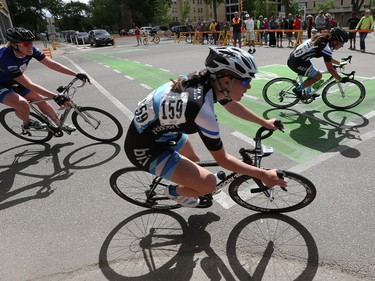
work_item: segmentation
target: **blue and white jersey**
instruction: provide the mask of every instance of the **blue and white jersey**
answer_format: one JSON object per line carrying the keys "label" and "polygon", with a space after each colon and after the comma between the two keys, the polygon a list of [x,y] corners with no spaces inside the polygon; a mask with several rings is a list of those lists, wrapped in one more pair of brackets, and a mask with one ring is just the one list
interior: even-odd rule
{"label": "blue and white jersey", "polygon": [[324,42],[316,46],[315,47],[311,39],[308,39],[301,44],[291,53],[290,58],[296,61],[300,60],[304,61],[308,61],[312,59],[312,58],[316,58],[323,57],[324,61],[328,62],[332,60],[332,51],[329,45],[329,42]]}
{"label": "blue and white jersey", "polygon": [[198,133],[208,150],[214,151],[219,150],[222,146],[219,130],[219,125],[214,110],[214,94],[211,88],[205,92],[202,85],[187,88],[181,93],[175,92],[171,90],[172,82],[164,84],[156,89],[138,104],[133,121],[133,125],[141,138],[135,141],[150,142],[164,142],[175,139],[178,134],[184,133],[189,134]]}
{"label": "blue and white jersey", "polygon": [[0,85],[6,85],[12,83],[13,79],[18,77],[22,75],[26,69],[31,59],[34,58],[39,61],[45,58],[45,54],[33,45],[33,53],[31,56],[17,57],[12,47],[4,47],[0,49]]}

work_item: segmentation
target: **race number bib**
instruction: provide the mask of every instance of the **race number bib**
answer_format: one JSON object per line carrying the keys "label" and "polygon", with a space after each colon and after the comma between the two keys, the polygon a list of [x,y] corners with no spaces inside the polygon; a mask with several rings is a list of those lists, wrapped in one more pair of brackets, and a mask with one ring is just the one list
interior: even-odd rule
{"label": "race number bib", "polygon": [[153,97],[150,93],[145,99],[138,103],[138,107],[136,108],[134,116],[134,120],[137,126],[141,128],[146,126],[155,119],[155,114],[153,104]]}
{"label": "race number bib", "polygon": [[162,97],[160,101],[159,108],[159,120],[162,125],[177,125],[186,122],[185,113],[187,105],[188,97],[188,93],[186,92],[179,93],[173,92],[169,92]]}

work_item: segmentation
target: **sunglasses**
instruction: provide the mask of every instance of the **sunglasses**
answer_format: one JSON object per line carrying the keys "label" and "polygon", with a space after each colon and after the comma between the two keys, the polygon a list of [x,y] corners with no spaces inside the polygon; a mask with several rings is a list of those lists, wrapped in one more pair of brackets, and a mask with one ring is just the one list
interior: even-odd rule
{"label": "sunglasses", "polygon": [[241,79],[241,85],[244,86],[248,86],[250,83],[252,79],[251,78],[247,78],[245,79]]}
{"label": "sunglasses", "polygon": [[33,45],[33,42],[22,42],[20,43],[15,44],[22,47],[28,47]]}

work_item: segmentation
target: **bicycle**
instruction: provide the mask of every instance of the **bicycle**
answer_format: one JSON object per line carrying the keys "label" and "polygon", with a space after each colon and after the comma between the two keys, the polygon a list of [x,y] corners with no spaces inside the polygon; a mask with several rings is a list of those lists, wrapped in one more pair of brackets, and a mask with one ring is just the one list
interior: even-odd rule
{"label": "bicycle", "polygon": [[340,65],[334,65],[335,69],[339,69],[341,74],[350,79],[347,83],[342,83],[336,80],[332,75],[325,81],[319,85],[315,86],[319,81],[314,84],[311,88],[312,92],[308,94],[305,93],[303,97],[299,97],[292,91],[298,83],[303,83],[303,76],[299,75],[296,79],[292,79],[285,77],[279,77],[271,80],[263,87],[263,99],[270,105],[277,108],[287,108],[295,105],[300,101],[306,104],[312,103],[315,99],[312,95],[322,89],[322,101],[329,107],[339,110],[343,110],[352,108],[360,104],[364,99],[366,94],[366,90],[362,83],[354,78],[355,76],[355,70],[350,73],[345,73],[344,70],[346,65],[351,62],[352,55],[342,59]]}
{"label": "bicycle", "polygon": [[34,101],[30,101],[29,104],[31,109],[30,116],[41,123],[43,128],[33,128],[25,129],[21,127],[21,120],[16,116],[14,108],[6,108],[0,112],[0,122],[6,130],[18,138],[35,143],[43,143],[48,141],[53,137],[61,137],[65,134],[61,127],[65,122],[70,112],[73,110],[71,117],[73,123],[77,130],[87,137],[94,140],[104,142],[112,142],[120,139],[123,133],[123,129],[121,123],[111,114],[101,109],[93,107],[82,107],[73,102],[73,98],[78,88],[83,87],[85,83],[83,81],[81,85],[73,86],[80,79],[75,78],[66,86],[61,86],[56,90],[60,93],[70,98],[70,104],[60,116],[60,123],[59,127],[37,108],[37,104],[41,102],[52,100],[52,98],[44,98]]}
{"label": "bicycle", "polygon": [[[305,207],[311,203],[316,196],[316,189],[313,183],[306,178],[298,174],[288,171],[279,171],[279,176],[284,178],[288,183],[288,188],[280,187],[275,187],[270,189],[263,184],[259,179],[233,172],[228,175],[223,175],[218,183],[214,192],[200,197],[200,204],[195,208],[206,208],[212,205],[213,195],[218,192],[225,186],[229,185],[229,195],[237,204],[245,208],[256,211],[270,213],[277,213],[294,211]],[[163,191],[171,182],[165,179],[153,175],[136,167],[126,167],[113,173],[110,178],[110,185],[114,192],[123,199],[138,206],[154,209],[165,210],[175,209],[181,206],[164,195]],[[254,139],[255,143],[254,149],[249,149],[241,148],[239,151],[243,162],[253,165],[257,167],[261,167],[261,161],[263,157],[267,157],[273,153],[273,148],[262,146],[261,140],[269,137],[273,134],[272,130],[261,127],[257,132]],[[203,167],[214,167],[219,165],[214,161],[196,162]],[[278,125],[281,130],[281,121]]]}
{"label": "bicycle", "polygon": [[[151,35],[146,34],[144,40],[143,38],[143,43],[144,45],[148,45],[151,42],[155,42],[153,43],[158,44],[160,42],[160,38],[157,34],[152,32],[152,33],[149,34]],[[150,38],[152,39],[149,39]]]}

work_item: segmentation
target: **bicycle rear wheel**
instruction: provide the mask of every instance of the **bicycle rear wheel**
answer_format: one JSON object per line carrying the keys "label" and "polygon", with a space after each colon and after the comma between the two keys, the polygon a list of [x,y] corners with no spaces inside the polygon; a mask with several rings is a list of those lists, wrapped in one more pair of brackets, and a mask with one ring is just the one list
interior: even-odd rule
{"label": "bicycle rear wheel", "polygon": [[366,94],[366,90],[362,83],[356,80],[350,80],[345,83],[339,83],[335,81],[328,84],[323,90],[322,95],[322,99],[325,104],[330,107],[335,109],[342,110],[349,109],[354,107],[360,104],[364,99]]}
{"label": "bicycle rear wheel", "polygon": [[311,203],[316,197],[316,189],[312,182],[300,175],[285,170],[285,180],[288,182],[287,191],[277,187],[272,188],[274,192],[272,201],[264,192],[255,193],[251,193],[251,190],[258,187],[253,180],[253,178],[245,175],[241,176],[234,181],[232,183],[229,187],[229,194],[236,203],[248,209],[261,212],[270,213],[280,213],[294,211],[305,207]]}
{"label": "bicycle rear wheel", "polygon": [[104,142],[112,142],[120,139],[123,133],[123,129],[120,123],[114,116],[107,112],[98,108],[90,107],[77,107],[72,114],[72,122],[81,133],[87,137],[94,140]]}
{"label": "bicycle rear wheel", "polygon": [[[112,174],[110,178],[110,185],[114,192],[123,199],[138,206],[154,209],[166,210],[171,209],[175,209],[181,207],[177,202],[164,196],[164,190],[170,183],[169,181],[155,176],[147,172],[136,167],[128,167],[119,170]],[[156,185],[155,189],[151,191],[151,188]]]}
{"label": "bicycle rear wheel", "polygon": [[[53,133],[49,130],[46,124],[44,129],[37,129],[31,128],[26,130],[21,127],[22,121],[17,117],[13,108],[7,108],[2,110],[0,114],[0,122],[6,130],[15,136],[19,138],[30,142],[37,143],[43,143],[49,141],[53,137]],[[45,124],[42,118],[32,112],[30,114],[31,119],[38,120],[40,123]]]}
{"label": "bicycle rear wheel", "polygon": [[160,37],[159,36],[155,36],[154,39],[154,43],[157,44],[160,42]]}
{"label": "bicycle rear wheel", "polygon": [[270,105],[277,108],[285,108],[293,106],[297,104],[300,100],[292,91],[295,86],[295,81],[289,78],[283,77],[279,77],[281,78],[276,78],[271,80],[264,86],[263,91],[263,97],[266,102]]}

